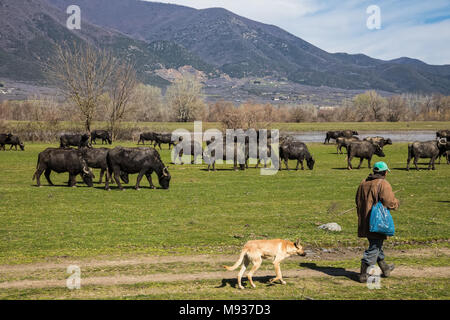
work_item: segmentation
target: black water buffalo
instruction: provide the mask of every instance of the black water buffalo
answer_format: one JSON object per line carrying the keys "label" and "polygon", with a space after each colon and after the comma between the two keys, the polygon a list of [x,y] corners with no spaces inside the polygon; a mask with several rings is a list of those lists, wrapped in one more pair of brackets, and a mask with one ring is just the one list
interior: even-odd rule
{"label": "black water buffalo", "polygon": [[171,147],[171,145],[175,146],[175,141],[172,141],[172,134],[170,133],[155,133],[154,140],[155,141],[154,146],[155,148],[157,144],[158,145],[161,151],[161,144],[169,144],[169,151]]}
{"label": "black water buffalo", "polygon": [[12,135],[11,137],[7,139],[5,144],[11,145],[10,146],[10,151],[14,146],[15,148],[16,152],[17,151],[17,147],[18,145],[23,152],[24,150],[24,145],[20,138],[18,136]]}
{"label": "black water buffalo", "polygon": [[144,146],[145,142],[144,144],[145,141],[150,141],[150,145],[151,144],[155,141],[155,137],[156,133],[154,132],[143,132],[142,134],[141,132],[138,142],[139,145],[141,141]]}
{"label": "black water buffalo", "polygon": [[440,130],[436,132],[436,138],[438,139],[443,138],[447,138],[445,139],[450,140],[450,130]]}
{"label": "black water buffalo", "polygon": [[[232,141],[227,143],[225,136],[222,141],[218,140],[213,140],[207,141],[207,147],[203,154],[203,159],[206,164],[208,164],[208,170],[209,172],[212,165],[213,171],[216,171],[215,164],[217,159],[226,160],[228,155],[229,160],[233,159],[233,166],[235,171],[239,170],[238,169],[238,165],[241,170],[245,170],[246,166],[248,169],[247,161],[249,157],[249,147],[248,143],[240,143]],[[222,150],[222,156],[219,155],[219,150]]]}
{"label": "black water buffalo", "polygon": [[386,145],[392,145],[392,141],[390,138],[384,139],[386,138],[379,136],[375,136],[377,137],[367,137],[362,140],[367,141],[368,141],[372,143],[380,145],[382,148]]}
{"label": "black water buffalo", "polygon": [[83,158],[86,162],[88,167],[92,168],[101,169],[99,183],[102,183],[103,176],[106,171],[106,178],[104,179],[111,180],[108,173],[107,158],[107,154],[110,149],[106,148],[82,148],[82,154]]}
{"label": "black water buffalo", "polygon": [[[155,188],[152,182],[151,174],[154,172],[157,174],[160,186],[164,189],[168,189],[171,177],[167,168],[162,161],[158,152],[153,148],[147,147],[127,148],[119,146],[109,151],[107,155],[108,170],[110,175],[114,174],[114,178],[120,190],[124,190],[120,181],[121,173],[128,174],[133,174],[138,173],[135,189],[139,191],[140,182],[143,176],[145,175],[150,184],[150,188]],[[109,181],[106,179],[105,189],[109,191]]]}
{"label": "black water buffalo", "polygon": [[180,138],[180,142],[174,146],[172,163],[176,163],[176,159],[178,158],[180,162],[180,164],[183,164],[182,159],[182,155],[193,157],[191,163],[194,164],[199,156],[202,157],[203,153],[203,149],[201,144],[198,142],[194,140],[183,140],[181,136]]}
{"label": "black water buffalo", "polygon": [[348,153],[348,147],[351,142],[359,141],[361,140],[357,137],[353,136],[351,138],[339,137],[336,139],[337,149],[337,153],[343,154],[342,149],[342,147],[344,147]]}
{"label": "black water buffalo", "polygon": [[330,139],[335,139],[335,140],[340,137],[350,138],[353,136],[358,135],[358,133],[357,131],[349,130],[344,130],[342,131],[329,131],[326,133],[326,137],[324,143],[324,144],[329,143]]}
{"label": "black water buffalo", "polygon": [[440,155],[444,155],[446,152],[450,150],[450,142],[447,142],[445,138],[442,138],[436,141],[416,142],[408,145],[408,150],[407,169],[409,172],[411,158],[414,158],[414,165],[418,171],[417,163],[420,158],[430,158],[430,161],[428,165],[428,170],[432,169],[435,170],[435,161]]}
{"label": "black water buffalo", "polygon": [[89,134],[62,134],[60,138],[60,148],[64,148],[72,146],[79,147],[77,148],[86,147],[91,147],[91,146],[89,142]]}
{"label": "black water buffalo", "polygon": [[49,184],[54,185],[50,179],[51,170],[58,173],[69,172],[69,180],[68,185],[72,187],[76,187],[76,175],[81,174],[83,181],[90,187],[94,186],[92,181],[94,176],[83,158],[82,151],[68,148],[67,149],[57,148],[48,148],[38,154],[38,159],[36,171],[33,176],[33,181],[36,177],[37,184],[40,188],[40,177],[43,172]]}
{"label": "black water buffalo", "polygon": [[91,132],[91,145],[92,143],[96,144],[96,139],[102,139],[102,144],[107,143],[112,144],[112,141],[111,136],[108,131],[104,130],[95,130]]}
{"label": "black water buffalo", "polygon": [[358,168],[359,170],[364,159],[368,159],[368,167],[371,168],[371,160],[374,154],[380,157],[385,157],[384,153],[381,146],[372,143],[368,141],[362,141],[358,142],[352,142],[347,148],[347,153],[348,169],[351,170],[352,168],[351,160],[355,157],[360,158],[360,162]]}
{"label": "black water buffalo", "polygon": [[298,170],[299,164],[301,164],[301,169],[304,170],[303,160],[306,160],[308,168],[312,171],[315,163],[315,162],[307,147],[303,142],[297,141],[289,141],[281,144],[280,143],[279,152],[280,157],[279,170],[282,170],[281,160],[284,160],[285,165],[288,171],[289,169],[288,164],[288,160],[297,160],[296,170]]}
{"label": "black water buffalo", "polygon": [[1,149],[6,150],[5,147],[5,145],[9,139],[13,136],[11,133],[6,133],[8,134],[0,134],[0,151]]}

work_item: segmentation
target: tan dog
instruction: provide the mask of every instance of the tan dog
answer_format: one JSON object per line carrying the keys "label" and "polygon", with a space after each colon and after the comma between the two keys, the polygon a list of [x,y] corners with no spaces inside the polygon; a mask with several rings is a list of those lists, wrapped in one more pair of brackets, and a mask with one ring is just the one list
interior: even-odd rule
{"label": "tan dog", "polygon": [[244,246],[237,262],[232,267],[224,266],[226,269],[231,271],[235,269],[244,262],[238,275],[238,285],[240,289],[245,289],[241,284],[241,280],[244,273],[250,262],[254,265],[248,274],[249,283],[254,287],[256,287],[252,279],[253,274],[255,273],[262,263],[262,259],[272,258],[276,273],[276,277],[269,282],[280,280],[282,284],[287,284],[282,278],[280,266],[280,262],[291,255],[298,255],[305,256],[306,254],[299,242],[299,238],[295,243],[287,240],[277,239],[271,240],[256,240],[248,241]]}

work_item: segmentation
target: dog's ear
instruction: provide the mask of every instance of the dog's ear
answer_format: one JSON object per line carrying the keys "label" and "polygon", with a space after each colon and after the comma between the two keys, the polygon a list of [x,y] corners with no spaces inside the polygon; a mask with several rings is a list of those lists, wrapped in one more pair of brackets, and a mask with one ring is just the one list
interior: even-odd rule
{"label": "dog's ear", "polygon": [[298,248],[300,244],[300,240],[298,237],[294,244],[296,248],[297,247]]}

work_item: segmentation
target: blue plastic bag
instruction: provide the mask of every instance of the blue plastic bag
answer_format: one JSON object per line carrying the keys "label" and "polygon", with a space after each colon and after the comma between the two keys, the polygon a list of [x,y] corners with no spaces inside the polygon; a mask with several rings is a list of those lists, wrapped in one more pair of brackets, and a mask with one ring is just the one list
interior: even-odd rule
{"label": "blue plastic bag", "polygon": [[370,221],[370,232],[374,232],[384,234],[388,236],[393,236],[395,232],[394,222],[389,209],[384,207],[381,201],[374,204],[371,210]]}

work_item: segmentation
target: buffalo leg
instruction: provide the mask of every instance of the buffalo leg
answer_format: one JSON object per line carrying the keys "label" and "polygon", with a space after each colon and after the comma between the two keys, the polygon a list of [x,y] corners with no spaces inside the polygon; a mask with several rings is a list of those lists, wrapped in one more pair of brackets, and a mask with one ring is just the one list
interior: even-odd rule
{"label": "buffalo leg", "polygon": [[[99,184],[103,183],[102,182],[103,176],[105,172],[105,169],[101,168],[100,175]],[[106,174],[106,179],[108,179],[108,177]]]}
{"label": "buffalo leg", "polygon": [[124,190],[123,189],[122,185],[120,181],[120,177],[119,170],[114,170],[114,179],[120,190]]}
{"label": "buffalo leg", "polygon": [[371,158],[368,158],[368,167],[370,170],[371,166]]}
{"label": "buffalo leg", "polygon": [[140,188],[140,182],[143,177],[145,173],[145,171],[140,171],[142,172],[139,172],[136,183],[135,188],[137,190],[141,189]]}
{"label": "buffalo leg", "polygon": [[352,165],[351,161],[353,157],[352,156],[348,156],[348,165],[347,169],[350,170],[352,170]]}
{"label": "buffalo leg", "polygon": [[288,163],[288,159],[284,159],[285,165],[287,170],[289,171]]}
{"label": "buffalo leg", "polygon": [[358,168],[356,169],[360,169],[363,161],[364,159],[365,158],[360,158],[360,162]]}
{"label": "buffalo leg", "polygon": [[41,186],[40,181],[40,177],[44,171],[45,170],[40,168],[38,169],[37,169],[34,175],[34,176],[36,179],[37,186],[39,187]]}
{"label": "buffalo leg", "polygon": [[300,160],[301,166],[301,170],[304,170],[304,165],[303,160],[304,159]]}
{"label": "buffalo leg", "polygon": [[148,181],[151,189],[155,189],[155,185],[154,187],[152,180],[151,173],[147,173],[145,174]]}
{"label": "buffalo leg", "polygon": [[49,184],[53,186],[54,185],[51,180],[50,178],[51,170],[52,169],[47,168],[45,171],[44,176],[45,174],[45,177]]}
{"label": "buffalo leg", "polygon": [[418,165],[418,163],[419,157],[416,157],[415,155],[414,160],[414,164],[416,168],[416,170],[419,170]]}
{"label": "buffalo leg", "polygon": [[68,181],[69,187],[76,187],[76,175],[74,175],[70,173],[69,174],[69,183]]}
{"label": "buffalo leg", "polygon": [[430,161],[429,168],[428,168],[430,171],[430,165],[433,171],[434,169],[435,171],[435,163],[436,157],[432,157]]}

